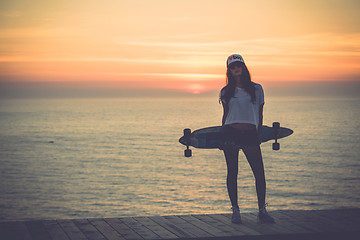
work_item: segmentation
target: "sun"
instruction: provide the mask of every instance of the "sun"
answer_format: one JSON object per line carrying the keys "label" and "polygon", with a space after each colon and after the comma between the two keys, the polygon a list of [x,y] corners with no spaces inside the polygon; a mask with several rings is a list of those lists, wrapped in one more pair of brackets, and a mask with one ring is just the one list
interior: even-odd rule
{"label": "sun", "polygon": [[186,90],[191,93],[194,94],[199,94],[206,91],[206,89],[205,85],[196,83],[188,85]]}

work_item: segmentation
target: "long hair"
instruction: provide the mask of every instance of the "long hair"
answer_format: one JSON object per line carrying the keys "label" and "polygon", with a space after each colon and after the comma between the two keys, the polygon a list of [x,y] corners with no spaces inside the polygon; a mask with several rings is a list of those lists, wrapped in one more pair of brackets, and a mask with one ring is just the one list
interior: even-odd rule
{"label": "long hair", "polygon": [[[236,81],[232,75],[229,68],[228,67],[226,74],[226,86],[221,90],[220,95],[220,101],[223,101],[228,104],[231,98],[234,96],[235,92],[236,85]],[[242,73],[240,77],[241,82],[242,86],[247,93],[251,96],[251,101],[253,104],[256,100],[255,89],[255,83],[251,81],[251,77],[249,72],[245,64],[241,62]]]}

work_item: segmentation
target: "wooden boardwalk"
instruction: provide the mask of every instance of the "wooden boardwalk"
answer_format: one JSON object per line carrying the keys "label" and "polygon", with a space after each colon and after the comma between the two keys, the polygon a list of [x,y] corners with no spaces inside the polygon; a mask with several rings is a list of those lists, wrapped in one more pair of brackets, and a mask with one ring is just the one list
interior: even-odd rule
{"label": "wooden boardwalk", "polygon": [[5,240],[101,240],[132,240],[155,239],[342,239],[360,239],[360,208],[354,209],[328,210],[313,210],[309,211],[293,210],[282,210],[269,212],[276,220],[277,224],[256,224],[256,213],[241,213],[243,224],[232,224],[230,220],[231,214],[188,215],[170,216],[136,217],[91,219],[47,220],[4,222],[0,222],[0,239]]}

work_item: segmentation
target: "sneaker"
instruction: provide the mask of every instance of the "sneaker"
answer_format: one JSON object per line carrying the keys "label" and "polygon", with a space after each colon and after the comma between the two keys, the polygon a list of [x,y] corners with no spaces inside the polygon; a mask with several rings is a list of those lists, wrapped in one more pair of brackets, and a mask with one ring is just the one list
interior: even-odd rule
{"label": "sneaker", "polygon": [[269,215],[269,214],[266,209],[267,204],[265,204],[265,206],[261,209],[259,211],[257,218],[258,223],[262,224],[265,223],[275,223],[275,219]]}
{"label": "sneaker", "polygon": [[233,222],[231,223],[240,224],[243,222],[241,220],[239,207],[232,207],[233,212],[232,219],[231,221]]}

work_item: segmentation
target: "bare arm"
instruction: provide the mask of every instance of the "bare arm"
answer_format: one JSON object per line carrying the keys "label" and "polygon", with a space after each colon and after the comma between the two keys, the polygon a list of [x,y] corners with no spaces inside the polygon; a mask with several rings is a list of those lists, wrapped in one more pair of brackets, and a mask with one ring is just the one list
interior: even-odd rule
{"label": "bare arm", "polygon": [[263,110],[264,104],[262,104],[261,106],[260,104],[259,111],[259,117],[258,132],[260,138],[261,136],[261,132],[263,124]]}
{"label": "bare arm", "polygon": [[224,102],[222,102],[223,108],[223,114],[222,121],[222,125],[224,125],[226,120],[227,114],[228,116],[229,109],[228,105]]}

